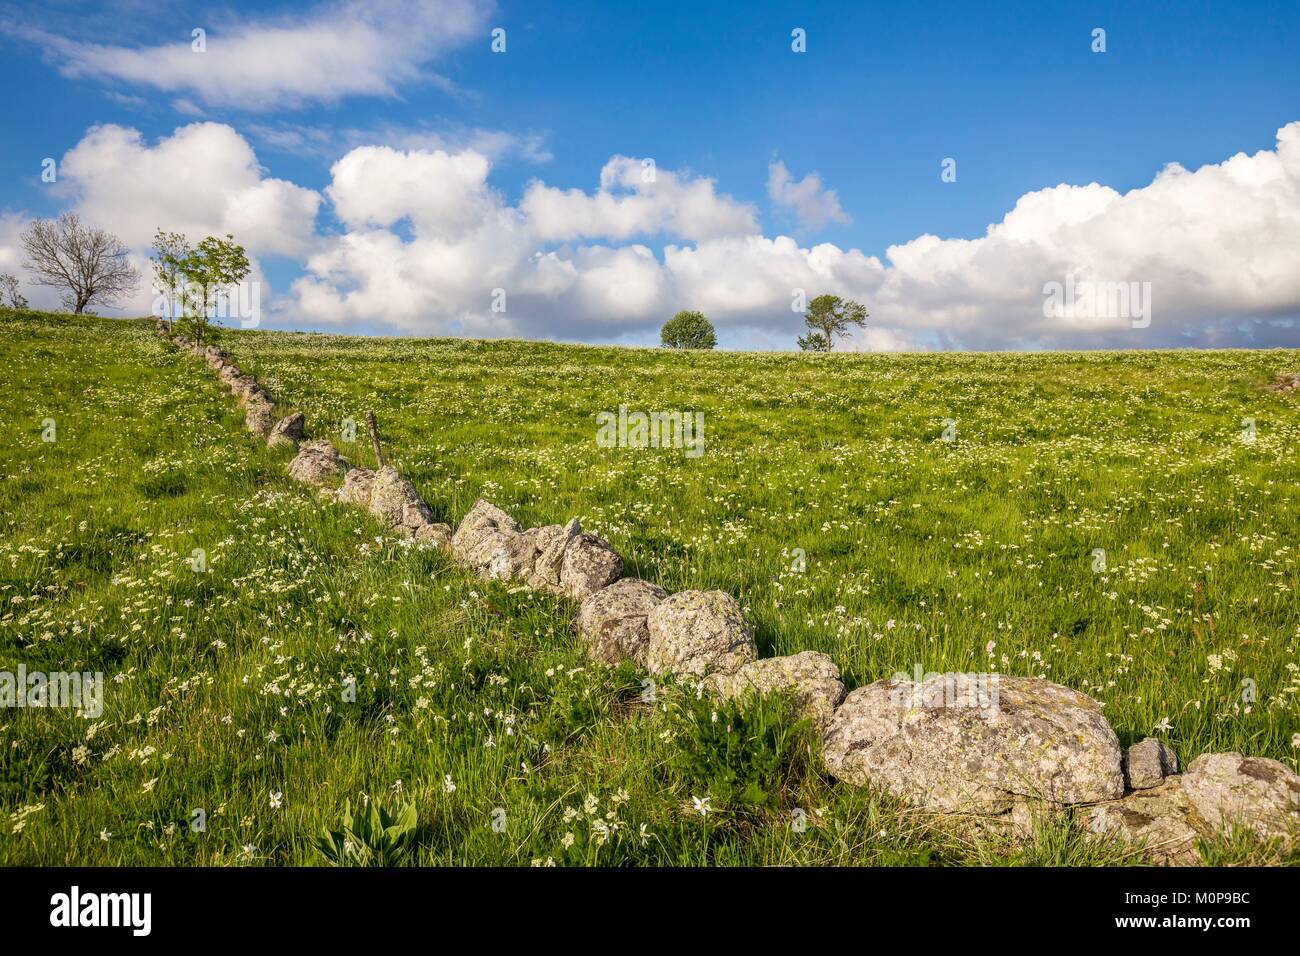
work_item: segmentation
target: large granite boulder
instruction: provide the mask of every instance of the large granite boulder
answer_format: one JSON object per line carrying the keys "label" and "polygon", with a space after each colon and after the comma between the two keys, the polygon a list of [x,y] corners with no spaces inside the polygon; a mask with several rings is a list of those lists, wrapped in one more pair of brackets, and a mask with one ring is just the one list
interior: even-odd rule
{"label": "large granite boulder", "polygon": [[649,643],[646,655],[646,667],[653,674],[669,673],[702,678],[713,673],[733,673],[757,657],[753,631],[735,598],[724,592],[691,590],[675,594],[651,608],[648,614]]}
{"label": "large granite boulder", "polygon": [[[593,534],[582,532],[568,539],[563,554],[559,584],[563,593],[580,602],[594,593],[618,580],[623,572],[623,558],[602,538]],[[534,562],[529,561],[530,571]]]}
{"label": "large granite boulder", "polygon": [[664,589],[652,583],[634,578],[624,578],[598,590],[583,600],[578,617],[579,629],[589,656],[606,664],[614,665],[626,659],[644,667],[649,643],[648,613],[669,596]]}
{"label": "large granite boulder", "polygon": [[466,514],[452,537],[451,545],[453,554],[458,562],[476,571],[484,578],[502,580],[518,577],[526,579],[536,554],[534,538],[524,534],[523,528],[505,512],[483,499],[479,499]]}
{"label": "large granite boulder", "polygon": [[1210,828],[1221,830],[1233,825],[1245,826],[1263,838],[1290,837],[1300,831],[1300,777],[1280,762],[1265,758],[1244,757],[1236,752],[1203,754],[1192,761],[1181,780],[1191,805]]}
{"label": "large granite boulder", "polygon": [[323,487],[345,473],[348,465],[328,440],[319,439],[302,443],[298,452],[287,468],[290,476],[299,481]]}
{"label": "large granite boulder", "polygon": [[841,780],[858,785],[871,783],[926,809],[945,812],[1003,813],[1024,797],[1062,804],[1086,803],[1118,798],[1124,791],[1120,744],[1097,702],[1077,691],[1040,679],[994,675],[934,674],[917,683],[904,679],[881,680],[851,692],[835,713],[824,735],[823,757],[830,773]]}

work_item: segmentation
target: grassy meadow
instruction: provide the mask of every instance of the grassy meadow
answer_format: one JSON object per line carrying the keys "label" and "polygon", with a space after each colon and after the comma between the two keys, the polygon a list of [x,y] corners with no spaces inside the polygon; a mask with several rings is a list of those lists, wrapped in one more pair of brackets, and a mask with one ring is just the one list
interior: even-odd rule
{"label": "grassy meadow", "polygon": [[[1141,864],[1142,851],[1083,838],[1066,819],[1047,820],[1027,843],[926,818],[877,793],[832,783],[820,768],[815,735],[779,701],[717,708],[667,687],[653,703],[643,699],[640,673],[590,665],[573,630],[571,602],[473,579],[438,552],[397,540],[364,513],[321,501],[284,473],[291,451],[270,451],[244,431],[242,413],[206,367],[160,342],[149,323],[0,310],[0,353],[7,377],[0,426],[0,670],[102,671],[108,681],[100,718],[53,709],[0,710],[0,864],[247,865],[328,863],[313,839],[350,805],[414,806],[419,823],[388,861],[420,865]],[[348,424],[376,412],[389,459],[413,480],[438,519],[453,524],[482,495],[530,526],[578,517],[626,557],[627,571],[670,589],[726,589],[747,608],[762,656],[817,649],[837,659],[851,688],[900,671],[988,671],[1045,677],[1095,696],[1125,746],[1150,734],[1171,744],[1183,765],[1202,752],[1236,750],[1296,765],[1300,752],[1300,396],[1262,389],[1280,369],[1300,369],[1300,351],[885,355],[692,353],[515,342],[391,339],[225,330],[220,342],[289,409],[303,409],[311,437],[331,437],[353,463],[373,465],[363,426],[350,442]],[[597,447],[596,415],[629,410],[703,412],[705,452]],[[1260,861],[1260,848],[1236,843],[1202,847],[1209,862]]]}

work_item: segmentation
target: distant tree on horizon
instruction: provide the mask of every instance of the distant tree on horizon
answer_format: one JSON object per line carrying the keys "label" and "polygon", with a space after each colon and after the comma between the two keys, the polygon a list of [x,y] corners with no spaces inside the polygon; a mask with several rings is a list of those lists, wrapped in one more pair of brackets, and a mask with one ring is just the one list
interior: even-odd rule
{"label": "distant tree on horizon", "polygon": [[244,248],[235,242],[233,235],[228,234],[223,238],[208,236],[179,260],[179,269],[183,281],[182,298],[184,315],[181,325],[191,331],[198,342],[204,342],[210,335],[209,321],[224,299],[249,275],[250,265]]}
{"label": "distant tree on horizon", "polygon": [[869,314],[864,306],[859,303],[829,294],[824,294],[812,299],[805,314],[805,324],[809,331],[807,335],[798,337],[799,347],[805,351],[832,351],[835,336],[845,337],[850,325],[863,327]]}
{"label": "distant tree on horizon", "polygon": [[194,253],[185,236],[179,233],[168,233],[157,227],[152,247],[151,259],[154,278],[154,292],[162,299],[165,311],[167,320],[175,320],[178,316],[178,304],[183,305],[182,299],[184,283],[183,274],[183,264]]}
{"label": "distant tree on horizon", "polygon": [[661,342],[664,347],[676,349],[708,350],[716,347],[716,334],[712,324],[703,313],[696,311],[685,310],[677,312],[661,329]]}
{"label": "distant tree on horizon", "polygon": [[19,280],[11,274],[5,273],[0,273],[0,306],[5,306],[16,309],[28,309],[28,302],[20,290]]}

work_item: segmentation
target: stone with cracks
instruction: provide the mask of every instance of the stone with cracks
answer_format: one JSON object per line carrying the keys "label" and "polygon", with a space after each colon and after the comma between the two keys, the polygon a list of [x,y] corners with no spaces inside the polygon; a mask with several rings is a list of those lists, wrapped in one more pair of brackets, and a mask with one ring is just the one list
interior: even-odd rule
{"label": "stone with cracks", "polygon": [[347,468],[347,464],[328,440],[319,439],[306,442],[301,445],[297,454],[288,466],[289,475],[299,481],[319,486],[327,485],[334,479],[344,474]]}
{"label": "stone with cracks", "polygon": [[1040,679],[1000,676],[985,680],[985,691],[969,696],[948,692],[949,682],[976,676],[936,674],[917,684],[905,679],[881,680],[848,694],[824,734],[823,760],[833,776],[855,785],[875,784],[923,808],[943,812],[1002,813],[1024,796],[1065,805],[1120,798],[1124,791],[1121,748],[1098,703],[1077,691]]}
{"label": "stone with cracks", "polygon": [[1210,828],[1221,830],[1235,824],[1245,826],[1264,838],[1295,835],[1300,824],[1300,777],[1280,762],[1271,759],[1246,757],[1234,752],[1201,755],[1191,762],[1181,781],[1193,808]]}
{"label": "stone with cracks", "polygon": [[613,583],[623,575],[623,559],[602,537],[584,532],[579,532],[567,541],[562,560],[559,585],[564,594],[578,601],[585,600],[588,596]]}
{"label": "stone with cracks", "polygon": [[593,593],[582,602],[578,619],[580,632],[589,656],[606,664],[615,665],[626,659],[644,666],[649,640],[648,615],[651,609],[668,597],[667,591],[657,585],[637,578],[623,578]]}
{"label": "stone with cracks", "polygon": [[725,592],[690,590],[673,595],[651,609],[648,615],[649,643],[646,656],[646,667],[653,675],[671,673],[683,676],[704,677],[713,673],[733,673],[757,657],[752,628],[735,598]]}
{"label": "stone with cracks", "polygon": [[1177,757],[1161,742],[1155,738],[1148,737],[1129,748],[1125,756],[1124,765],[1126,784],[1132,790],[1148,789],[1159,786],[1169,776],[1178,773]]}
{"label": "stone with cracks", "polygon": [[1118,800],[1106,802],[1084,809],[1081,814],[1082,823],[1089,832],[1097,835],[1110,834],[1129,844],[1143,844],[1152,861],[1160,865],[1193,865],[1201,861],[1195,847],[1199,833],[1195,826],[1196,818],[1182,784],[1182,778],[1174,776],[1154,788],[1135,791]]}
{"label": "stone with cracks", "polygon": [[459,562],[476,570],[480,575],[492,579],[503,579],[527,575],[536,552],[533,538],[525,534],[521,526],[505,512],[483,499],[479,499],[462,520],[452,538],[453,554]]}
{"label": "stone with cracks", "polygon": [[704,686],[727,699],[742,697],[752,691],[763,697],[774,691],[787,690],[793,691],[795,702],[820,731],[826,727],[846,693],[838,667],[828,655],[813,651],[805,651],[794,655],[756,660],[742,666],[735,672],[713,674],[705,679]]}
{"label": "stone with cracks", "polygon": [[272,447],[295,446],[304,438],[305,430],[305,415],[299,411],[280,419],[272,429],[268,439],[268,445]]}
{"label": "stone with cracks", "polygon": [[583,532],[578,518],[574,518],[564,526],[552,525],[539,529],[535,543],[538,554],[535,560],[530,583],[535,587],[550,585],[556,587],[560,585],[565,555],[570,543]]}
{"label": "stone with cracks", "polygon": [[250,431],[263,436],[269,436],[275,424],[275,413],[274,406],[268,401],[259,397],[248,400],[245,404],[245,427]]}
{"label": "stone with cracks", "polygon": [[385,466],[374,473],[367,509],[391,528],[412,530],[420,525],[433,523],[432,514],[410,481],[402,477],[396,469],[390,466]]}
{"label": "stone with cracks", "polygon": [[368,508],[375,476],[374,470],[362,467],[354,467],[347,470],[342,484],[336,494],[337,500],[362,508]]}

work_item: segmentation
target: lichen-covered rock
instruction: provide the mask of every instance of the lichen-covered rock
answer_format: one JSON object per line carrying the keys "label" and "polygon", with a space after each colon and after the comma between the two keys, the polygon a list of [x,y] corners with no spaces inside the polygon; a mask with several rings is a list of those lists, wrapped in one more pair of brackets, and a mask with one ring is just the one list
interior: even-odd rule
{"label": "lichen-covered rock", "polygon": [[1127,843],[1144,845],[1153,862],[1162,865],[1193,865],[1201,861],[1195,847],[1199,833],[1194,823],[1198,822],[1182,785],[1182,778],[1175,776],[1153,788],[1136,791],[1118,800],[1106,802],[1081,810],[1081,821],[1090,833],[1114,835]]}
{"label": "lichen-covered rock", "polygon": [[705,687],[728,699],[741,697],[752,691],[762,696],[778,690],[791,690],[802,712],[821,730],[828,724],[845,695],[845,687],[838,667],[828,655],[813,651],[805,651],[794,655],[756,660],[746,664],[733,673],[715,673],[704,680]]}
{"label": "lichen-covered rock", "polygon": [[264,437],[269,436],[275,424],[275,413],[274,406],[267,400],[259,396],[255,396],[245,402],[245,425],[248,430]]}
{"label": "lichen-covered rock", "polygon": [[548,587],[552,589],[560,587],[565,555],[569,545],[583,532],[578,518],[574,518],[564,526],[555,525],[538,528],[534,543],[537,553],[529,583],[535,587]]}
{"label": "lichen-covered rock", "polygon": [[384,466],[374,473],[367,509],[388,526],[396,529],[407,528],[412,529],[422,524],[431,524],[433,520],[431,513],[410,481],[402,477],[396,469],[390,466]]}
{"label": "lichen-covered rock", "polygon": [[752,628],[735,598],[724,592],[691,590],[675,594],[653,607],[647,616],[650,640],[646,656],[646,667],[653,674],[671,673],[684,676],[704,677],[713,673],[733,673],[757,657]]}
{"label": "lichen-covered rock", "polygon": [[345,473],[347,464],[328,440],[319,439],[306,442],[301,445],[297,454],[288,466],[289,475],[299,481],[323,487]]}
{"label": "lichen-covered rock", "polygon": [[1203,754],[1193,760],[1180,780],[1192,806],[1209,827],[1219,830],[1235,825],[1245,826],[1264,838],[1295,835],[1300,824],[1300,777],[1278,761],[1265,758],[1244,757],[1237,752]]}
{"label": "lichen-covered rock", "polygon": [[1132,790],[1148,789],[1159,786],[1169,776],[1178,773],[1177,757],[1160,741],[1155,738],[1148,737],[1130,747],[1124,758],[1124,768],[1126,784]]}
{"label": "lichen-covered rock", "polygon": [[637,578],[623,578],[595,592],[582,601],[578,619],[580,632],[589,657],[614,666],[627,658],[644,667],[649,641],[648,615],[651,609],[668,597],[667,591],[657,585]]}
{"label": "lichen-covered rock", "polygon": [[536,553],[534,539],[524,533],[522,527],[505,512],[483,499],[479,499],[461,521],[452,538],[452,550],[456,560],[487,578],[503,580],[518,576],[526,579]]}
{"label": "lichen-covered rock", "polygon": [[295,446],[304,438],[305,430],[305,416],[300,410],[282,418],[274,425],[268,438],[268,445],[272,447]]}
{"label": "lichen-covered rock", "polygon": [[[1044,680],[983,674],[983,690],[973,675],[935,674],[918,683],[903,679],[882,680],[851,692],[836,711],[824,735],[823,757],[830,774],[852,784],[879,786],[924,808],[944,812],[1005,812],[1022,796],[1066,805],[1116,799],[1124,793],[1120,745],[1096,701],[1076,691]],[[959,678],[972,679],[963,691]],[[948,686],[958,678],[955,694]]]}
{"label": "lichen-covered rock", "polygon": [[564,593],[575,600],[582,601],[592,594],[616,581],[623,575],[623,558],[603,539],[593,534],[582,532],[568,539],[563,554],[559,584]]}
{"label": "lichen-covered rock", "polygon": [[452,534],[450,526],[444,523],[432,523],[419,526],[414,531],[413,537],[417,541],[431,544],[443,550],[450,550]]}
{"label": "lichen-covered rock", "polygon": [[368,509],[375,477],[375,473],[370,469],[362,467],[354,467],[347,470],[342,484],[336,494],[337,501]]}

